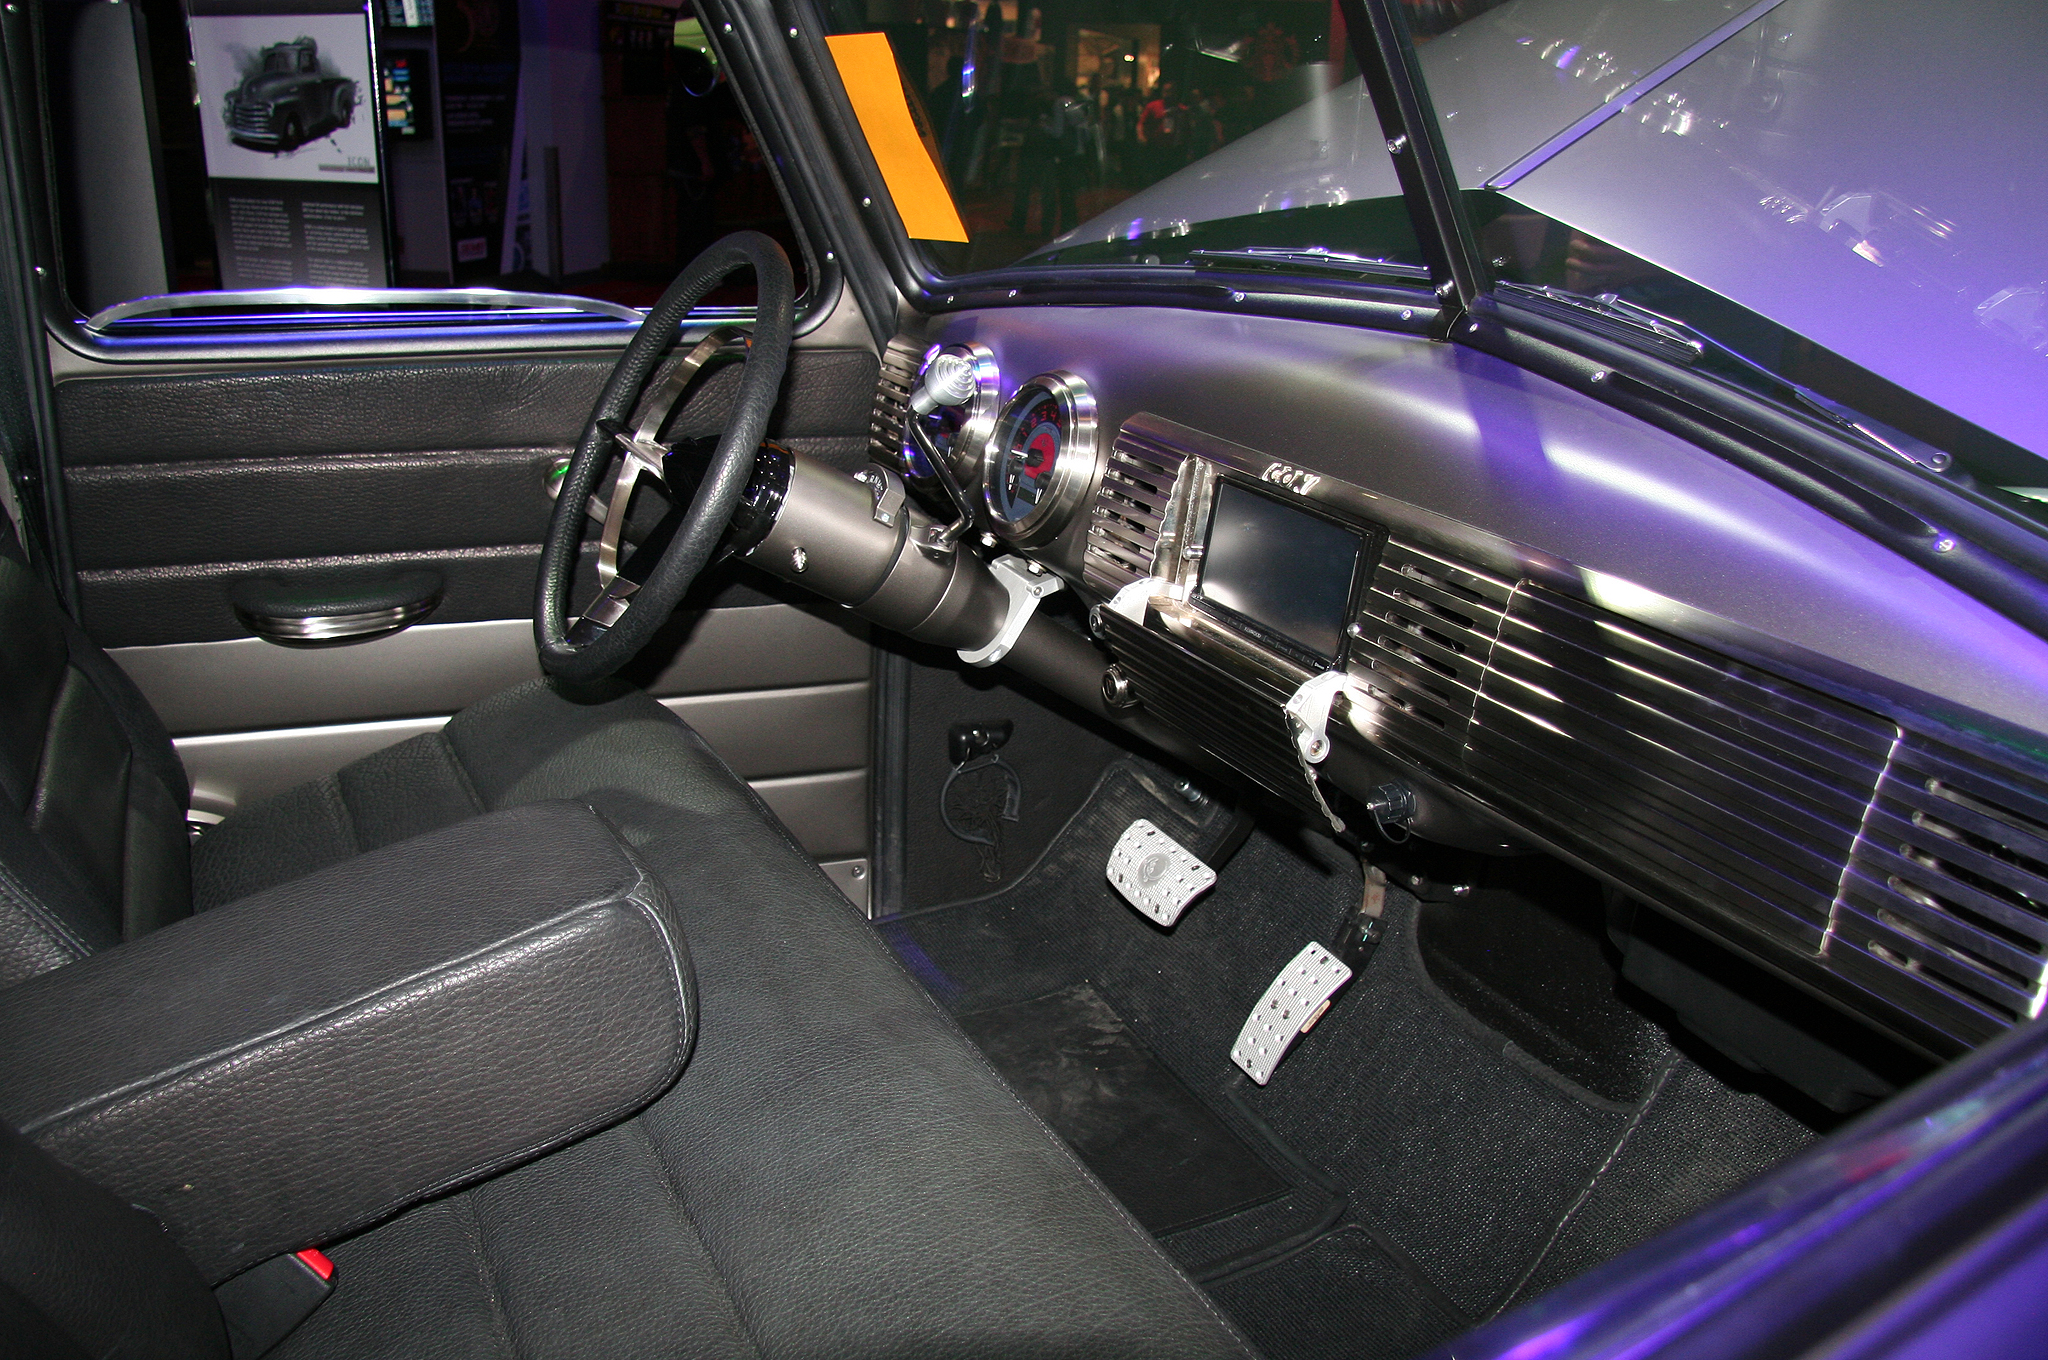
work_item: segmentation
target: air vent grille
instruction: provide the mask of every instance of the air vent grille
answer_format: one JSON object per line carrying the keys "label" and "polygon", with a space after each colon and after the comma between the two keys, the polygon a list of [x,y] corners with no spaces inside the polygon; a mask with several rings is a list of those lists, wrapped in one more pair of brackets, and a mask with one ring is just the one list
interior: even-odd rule
{"label": "air vent grille", "polygon": [[1120,433],[1110,453],[1092,514],[1085,555],[1084,580],[1111,596],[1126,585],[1153,575],[1155,554],[1184,453],[1126,430]]}
{"label": "air vent grille", "polygon": [[901,336],[891,339],[883,353],[870,423],[869,460],[888,468],[900,469],[903,461],[903,432],[908,413],[909,395],[918,378],[923,352],[915,343]]}
{"label": "air vent grille", "polygon": [[1106,608],[1100,615],[1104,638],[1128,676],[1145,712],[1174,727],[1210,753],[1304,812],[1319,813],[1299,766],[1283,708],[1293,689],[1278,677],[1259,677],[1250,669],[1225,669],[1158,629],[1142,627]]}
{"label": "air vent grille", "polygon": [[1514,588],[1508,581],[1456,563],[1397,539],[1386,544],[1352,630],[1349,673],[1363,685],[1364,699],[1353,698],[1353,723],[1399,754],[1455,770],[1502,615]]}
{"label": "air vent grille", "polygon": [[[1347,723],[1395,756],[1446,772],[1451,780],[1642,896],[1747,926],[1806,956],[1816,966],[1964,1045],[2048,1013],[2048,761],[1907,720],[1902,724],[1524,579],[1514,582],[1405,539],[1387,540],[1351,628],[1345,666],[1354,680]],[[1284,720],[1287,680],[1253,666],[1225,666],[1164,630],[1105,613],[1104,633],[1147,711],[1281,797],[1313,814]],[[1089,581],[1108,591],[1147,576],[1180,455],[1127,435],[1117,444],[1088,548]]]}
{"label": "air vent grille", "polygon": [[1525,583],[1519,586],[1503,619],[1468,735],[1468,770],[1527,817],[1637,880],[1738,914],[1787,942],[1818,952],[1847,860],[1898,732],[1893,724],[1802,687]]}
{"label": "air vent grille", "polygon": [[1976,1038],[2041,1014],[2048,971],[2048,786],[2035,777],[1913,734],[1900,743],[1850,865],[1830,933],[1829,953],[1866,978],[1888,972],[1894,985],[1905,983]]}

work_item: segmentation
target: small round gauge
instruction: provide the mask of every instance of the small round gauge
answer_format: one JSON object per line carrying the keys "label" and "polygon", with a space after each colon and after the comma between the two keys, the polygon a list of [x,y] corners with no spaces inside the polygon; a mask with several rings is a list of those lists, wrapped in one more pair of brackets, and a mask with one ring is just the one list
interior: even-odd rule
{"label": "small round gauge", "polygon": [[998,421],[989,443],[984,479],[985,499],[997,532],[1007,538],[1043,541],[1061,530],[1086,491],[1096,469],[1096,428],[1094,399],[1082,379],[1060,371],[1035,378],[1019,387]]}
{"label": "small round gauge", "polygon": [[[923,416],[909,415],[907,419],[920,421],[937,449],[947,456],[959,484],[970,485],[976,476],[1000,409],[1000,375],[994,353],[978,342],[930,348],[919,367],[919,379],[942,352],[966,357],[973,366],[974,390],[965,405],[939,408]],[[937,494],[937,482],[922,453],[906,436],[902,452],[902,467],[914,484]]]}

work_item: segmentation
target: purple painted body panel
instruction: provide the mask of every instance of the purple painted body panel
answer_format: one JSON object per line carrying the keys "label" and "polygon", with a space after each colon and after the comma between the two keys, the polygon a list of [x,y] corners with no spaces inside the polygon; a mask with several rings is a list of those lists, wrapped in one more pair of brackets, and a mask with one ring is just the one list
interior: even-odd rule
{"label": "purple painted body panel", "polygon": [[2048,138],[2048,7],[2035,0],[1982,0],[1934,8],[1913,0],[1786,0],[1784,5],[1518,181],[1512,196],[1730,298],[2021,446],[2048,455]]}

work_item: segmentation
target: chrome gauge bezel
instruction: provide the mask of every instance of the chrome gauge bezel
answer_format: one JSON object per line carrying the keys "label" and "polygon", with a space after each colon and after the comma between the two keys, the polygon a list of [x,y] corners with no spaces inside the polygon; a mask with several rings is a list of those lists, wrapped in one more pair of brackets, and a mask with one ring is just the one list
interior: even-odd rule
{"label": "chrome gauge bezel", "polygon": [[[1005,405],[987,441],[982,464],[982,496],[994,534],[1009,542],[1026,545],[1045,542],[1065,530],[1089,493],[1099,473],[1102,454],[1095,399],[1085,380],[1070,371],[1059,370],[1038,375],[1019,385]],[[1026,406],[1035,403],[1042,392],[1058,401],[1066,429],[1049,488],[1030,513],[1015,521],[1005,518],[996,495],[998,461],[1005,453],[1012,423]]]}
{"label": "chrome gauge bezel", "polygon": [[[912,388],[914,392],[932,362],[943,352],[959,355],[971,361],[975,390],[962,410],[963,421],[947,454],[957,481],[970,486],[977,476],[1003,408],[1000,371],[994,352],[980,343],[970,342],[931,347],[921,359]],[[914,466],[906,434],[905,447],[900,454],[906,467]],[[919,420],[917,415],[906,413],[906,421]]]}

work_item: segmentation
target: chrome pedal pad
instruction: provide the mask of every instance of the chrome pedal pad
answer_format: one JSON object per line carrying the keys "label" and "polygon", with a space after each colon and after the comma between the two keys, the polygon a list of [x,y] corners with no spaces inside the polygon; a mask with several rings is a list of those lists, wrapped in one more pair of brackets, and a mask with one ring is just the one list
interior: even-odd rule
{"label": "chrome pedal pad", "polygon": [[1352,970],[1321,944],[1311,942],[1284,968],[1255,1005],[1231,1050],[1231,1060],[1257,1084],[1266,1085],[1284,1053],[1324,1015],[1336,994],[1353,975]]}
{"label": "chrome pedal pad", "polygon": [[1171,927],[1190,903],[1216,882],[1216,872],[1145,818],[1132,821],[1111,852],[1105,872],[1110,883],[1135,908],[1162,927]]}

